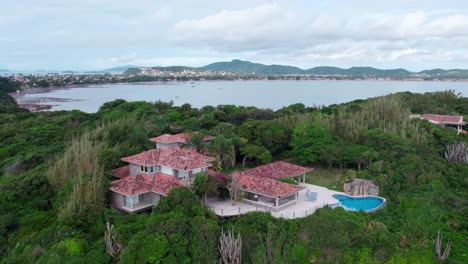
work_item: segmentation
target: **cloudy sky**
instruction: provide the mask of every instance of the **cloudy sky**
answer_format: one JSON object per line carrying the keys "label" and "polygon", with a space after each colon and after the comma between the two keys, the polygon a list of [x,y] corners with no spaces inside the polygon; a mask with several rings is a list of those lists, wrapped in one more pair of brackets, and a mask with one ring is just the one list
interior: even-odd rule
{"label": "cloudy sky", "polygon": [[187,65],[200,66],[213,62],[240,59],[270,64],[287,64],[307,68],[323,65],[343,67],[360,66],[371,66],[381,68],[406,68],[410,70],[419,70],[431,68],[468,68],[468,2],[464,0],[396,0],[386,1],[364,0],[346,0],[262,1],[252,0],[218,1],[199,0],[195,1],[117,0],[2,0],[0,7],[0,69],[93,70],[129,64],[147,66]]}

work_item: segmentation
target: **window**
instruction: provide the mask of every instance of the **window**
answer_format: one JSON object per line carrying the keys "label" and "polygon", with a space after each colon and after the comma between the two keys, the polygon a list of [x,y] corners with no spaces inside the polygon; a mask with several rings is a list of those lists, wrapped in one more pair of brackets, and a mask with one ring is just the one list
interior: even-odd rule
{"label": "window", "polygon": [[188,172],[186,171],[179,171],[178,176],[179,179],[183,179],[187,178],[188,174]]}
{"label": "window", "polygon": [[[148,172],[148,167],[146,166],[141,165],[141,169],[140,167],[141,172]],[[151,172],[153,172],[153,168],[154,167],[150,166],[151,170]]]}
{"label": "window", "polygon": [[151,166],[150,168],[150,172],[153,173],[154,171],[154,166]]}
{"label": "window", "polygon": [[139,203],[139,196],[137,195],[133,195],[135,196],[125,196],[125,206],[129,207],[133,207],[132,206]]}

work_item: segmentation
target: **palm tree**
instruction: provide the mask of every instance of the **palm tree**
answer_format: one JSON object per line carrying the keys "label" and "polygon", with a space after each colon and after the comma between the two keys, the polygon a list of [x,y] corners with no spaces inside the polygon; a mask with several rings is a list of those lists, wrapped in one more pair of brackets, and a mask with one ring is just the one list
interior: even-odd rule
{"label": "palm tree", "polygon": [[208,147],[209,150],[211,155],[212,155],[217,159],[218,163],[233,167],[235,165],[236,159],[236,155],[235,148],[234,144],[232,140],[225,137],[224,135],[220,134],[212,141],[211,141],[209,146]]}
{"label": "palm tree", "polygon": [[205,146],[203,142],[205,136],[203,134],[199,133],[191,133],[187,141],[187,145],[191,146],[189,147],[193,147],[198,151],[196,152],[200,152],[204,147]]}

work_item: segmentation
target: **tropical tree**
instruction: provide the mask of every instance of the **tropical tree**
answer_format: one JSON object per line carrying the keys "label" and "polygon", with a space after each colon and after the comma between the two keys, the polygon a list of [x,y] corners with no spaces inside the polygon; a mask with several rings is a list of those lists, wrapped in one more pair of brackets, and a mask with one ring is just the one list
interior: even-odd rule
{"label": "tropical tree", "polygon": [[164,235],[160,234],[149,234],[144,231],[140,232],[133,237],[127,246],[122,252],[120,256],[120,263],[155,263],[153,264],[163,263],[164,259],[168,256],[170,250],[170,245],[167,239]]}
{"label": "tropical tree", "polygon": [[259,135],[257,139],[256,144],[264,146],[274,155],[278,155],[285,151],[289,148],[289,144],[291,140],[292,129],[291,129],[286,126],[275,123],[270,122],[264,123],[259,127]]}
{"label": "tropical tree", "polygon": [[190,147],[194,147],[199,153],[205,146],[205,145],[203,141],[205,136],[203,134],[199,133],[191,133],[187,141],[187,145],[189,145]]}
{"label": "tropical tree", "polygon": [[203,204],[205,204],[207,199],[207,195],[215,195],[217,192],[217,185],[211,181],[209,175],[205,173],[198,173],[196,177],[193,184],[193,188],[196,194],[202,197]]}
{"label": "tropical tree", "polygon": [[232,139],[230,139],[226,138],[223,134],[219,134],[213,141],[212,140],[208,146],[208,147],[210,154],[217,158],[219,165],[223,165],[232,167],[234,166],[236,161],[236,157],[235,146]]}
{"label": "tropical tree", "polygon": [[333,143],[334,141],[331,135],[327,130],[322,127],[317,123],[311,123],[307,124],[303,124],[299,125],[295,128],[293,132],[291,144],[292,149],[292,154],[296,156],[298,160],[302,163],[309,163],[317,161],[319,157],[320,151],[326,146]]}
{"label": "tropical tree", "polygon": [[271,162],[272,158],[272,156],[270,152],[264,147],[250,144],[240,148],[240,153],[244,156],[242,164],[244,168],[245,166],[246,160],[249,159],[254,159],[257,161],[257,165],[258,163],[265,164]]}

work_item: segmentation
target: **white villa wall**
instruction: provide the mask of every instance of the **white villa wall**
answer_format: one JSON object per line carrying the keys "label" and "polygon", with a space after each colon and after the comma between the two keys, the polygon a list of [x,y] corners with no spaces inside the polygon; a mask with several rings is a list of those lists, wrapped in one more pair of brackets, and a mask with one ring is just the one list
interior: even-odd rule
{"label": "white villa wall", "polygon": [[276,206],[270,206],[256,202],[250,200],[244,199],[242,199],[242,202],[246,204],[261,208],[269,210],[274,212],[278,212],[286,208],[294,206],[297,202],[297,200],[291,201],[291,202],[284,205],[278,207]]}
{"label": "white villa wall", "polygon": [[169,167],[163,166],[161,166],[161,172],[165,174],[172,175],[173,175],[173,169]]}
{"label": "white villa wall", "polygon": [[181,148],[183,144],[181,143],[156,143],[156,148],[159,149],[168,149],[177,148]]}
{"label": "white villa wall", "polygon": [[151,193],[152,197],[153,204],[154,206],[158,205],[160,201],[161,195],[155,193]]}
{"label": "white villa wall", "polygon": [[137,175],[143,173],[145,173],[151,176],[152,176],[156,175],[159,171],[160,170],[160,166],[155,165],[154,167],[153,165],[153,172],[151,172],[151,167],[148,167],[148,172],[141,171],[141,165],[135,164],[130,163],[129,166],[129,171],[130,175]]}
{"label": "white villa wall", "polygon": [[[126,212],[130,212],[125,207],[125,198],[126,196],[119,193],[113,192],[111,192],[111,206],[114,208],[122,210]],[[160,203],[161,196],[160,194],[150,192],[150,193],[139,194],[139,203],[146,204],[150,203],[154,206],[156,206]],[[140,211],[143,209],[135,209],[135,211]],[[148,209],[152,207],[153,206],[146,208]]]}
{"label": "white villa wall", "polygon": [[[158,173],[158,169],[160,170],[159,172],[170,175],[175,176],[181,172],[185,171],[175,170],[170,167],[164,166],[155,166],[154,172],[152,174],[150,169],[149,168],[147,174],[150,175],[155,175]],[[142,173],[141,169],[141,165],[129,163],[129,171],[130,175],[137,175]],[[198,168],[191,171],[187,171],[188,175],[189,177],[198,173],[207,171],[209,169],[206,167],[202,168]]]}
{"label": "white villa wall", "polygon": [[111,192],[111,203],[112,207],[117,208],[122,208],[124,205],[125,196],[121,194],[115,192]]}
{"label": "white villa wall", "polygon": [[129,171],[130,175],[134,176],[135,175],[141,174],[141,169],[140,165],[130,163],[129,166]]}
{"label": "white villa wall", "polygon": [[178,173],[178,178],[181,179],[188,178],[189,176],[189,171],[185,171],[179,170]]}

